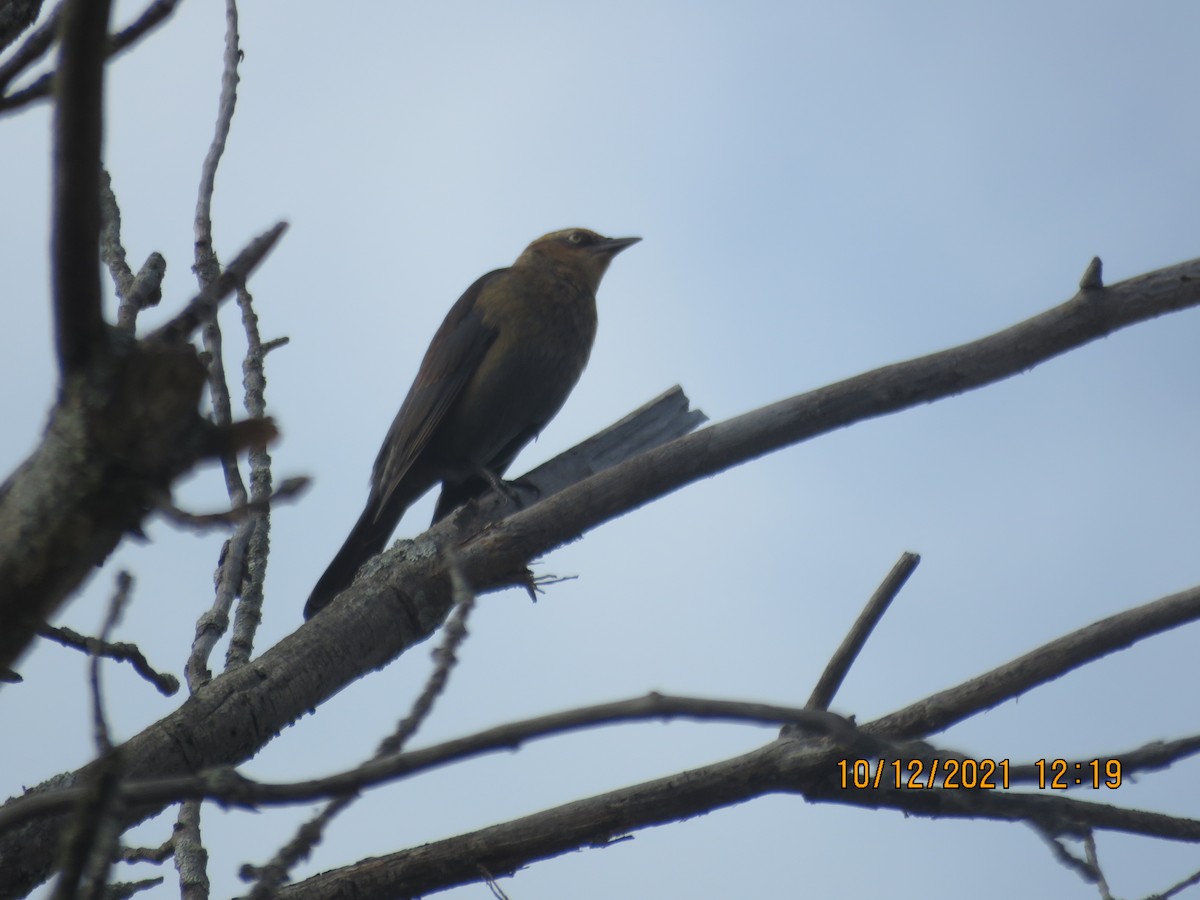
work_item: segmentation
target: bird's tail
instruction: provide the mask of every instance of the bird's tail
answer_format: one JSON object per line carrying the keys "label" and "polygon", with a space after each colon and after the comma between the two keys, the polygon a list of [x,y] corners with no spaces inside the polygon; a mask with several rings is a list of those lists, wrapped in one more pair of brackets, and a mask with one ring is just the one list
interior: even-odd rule
{"label": "bird's tail", "polygon": [[312,590],[304,608],[304,619],[309,619],[327,605],[336,595],[349,586],[358,570],[368,559],[382,551],[395,523],[380,523],[376,517],[374,505],[369,503],[345,541]]}
{"label": "bird's tail", "polygon": [[312,590],[304,608],[304,619],[309,619],[331,602],[335,596],[348,587],[363,564],[373,556],[382,552],[407,508],[429,489],[433,482],[426,479],[409,478],[390,496],[385,507],[381,511],[374,491],[361,515],[340,549]]}

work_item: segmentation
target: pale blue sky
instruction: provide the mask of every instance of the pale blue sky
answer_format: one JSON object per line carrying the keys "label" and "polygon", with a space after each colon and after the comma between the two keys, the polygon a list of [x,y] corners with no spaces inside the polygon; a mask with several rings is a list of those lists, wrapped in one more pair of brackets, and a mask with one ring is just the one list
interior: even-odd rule
{"label": "pale blue sky", "polygon": [[[714,420],[875,367],[981,336],[1067,299],[1092,255],[1101,255],[1109,282],[1200,255],[1196,224],[1200,7],[1183,1],[1048,3],[666,3],[360,3],[340,22],[326,4],[249,3],[242,13],[242,93],[214,204],[216,244],[224,260],[280,217],[292,228],[252,283],[264,336],[293,339],[270,358],[268,400],[285,433],[274,452],[277,475],[314,475],[311,494],[275,515],[262,648],[298,626],[304,597],[360,510],[372,459],[433,331],[456,296],[480,273],[507,264],[539,233],[576,224],[646,240],[616,260],[599,294],[601,325],[591,364],[563,412],[512,468],[516,474],[596,431],[677,381]],[[538,571],[579,575],[533,605],[518,591],[484,597],[450,689],[418,743],[464,734],[502,721],[655,690],[801,704],[870,592],[904,549],[925,559],[858,662],[833,707],[865,721],[985,670],[1064,632],[1200,581],[1194,514],[1200,494],[1200,315],[1194,311],[1128,330],[997,386],[826,436],[713,478],[603,527],[543,562]],[[918,820],[775,797],[532,867],[501,885],[515,898],[792,896],[1095,897],[1026,827]],[[717,759],[768,741],[770,730],[672,724],[631,726],[547,742],[375,792],[335,825],[304,875]],[[162,318],[193,293],[191,224],[198,172],[215,116],[224,22],[218,5],[191,2],[155,37],[111,68],[107,154],[133,265],[159,249],[169,262]],[[1186,631],[1139,645],[935,738],[979,757],[1105,754],[1196,731],[1196,636]],[[46,274],[49,110],[1,119],[0,252],[9,274],[0,469],[10,471],[36,441],[54,390]],[[148,545],[126,545],[61,621],[95,631],[118,563],[136,574],[135,601],[119,634],[177,673],[209,590],[221,537],[184,535],[155,520]],[[76,654],[48,645],[22,662],[26,685],[0,691],[1,747],[2,796],[89,759],[86,682]],[[351,688],[269,746],[246,772],[275,780],[325,773],[362,760],[402,714],[430,664],[426,646]],[[267,860],[298,814],[205,811],[215,897],[237,894],[236,867]],[[1149,894],[1200,868],[1197,849],[1102,835],[1100,856],[1117,896]],[[1193,762],[1093,799],[1199,816],[1200,764]],[[129,736],[175,707],[114,664],[106,677],[117,737]],[[222,505],[221,478],[208,469],[182,489],[179,501],[202,511]],[[400,525],[401,536],[420,531],[432,509],[429,498]],[[138,840],[160,844],[170,825],[144,825]],[[480,885],[442,896],[487,897]],[[232,359],[238,320],[225,317]],[[118,2],[118,23],[139,8]]]}

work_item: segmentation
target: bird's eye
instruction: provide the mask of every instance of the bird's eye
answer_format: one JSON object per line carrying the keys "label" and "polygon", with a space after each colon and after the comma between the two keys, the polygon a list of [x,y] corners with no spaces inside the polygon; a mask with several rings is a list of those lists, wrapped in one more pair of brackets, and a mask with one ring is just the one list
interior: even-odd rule
{"label": "bird's eye", "polygon": [[583,243],[584,239],[583,232],[575,231],[568,236],[568,241],[573,244],[577,245]]}

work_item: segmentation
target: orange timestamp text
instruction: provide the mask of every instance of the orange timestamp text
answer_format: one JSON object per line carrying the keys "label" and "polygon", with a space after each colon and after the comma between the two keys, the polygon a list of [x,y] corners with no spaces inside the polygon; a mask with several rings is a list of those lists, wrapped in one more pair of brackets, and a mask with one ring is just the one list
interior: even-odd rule
{"label": "orange timestamp text", "polygon": [[839,759],[837,763],[841,789],[893,788],[898,789],[923,789],[940,787],[946,789],[1005,789],[1009,787],[1009,760],[948,758],[912,759],[872,759]]}
{"label": "orange timestamp text", "polygon": [[[886,788],[919,790],[933,788],[978,790],[1010,788],[1010,759],[979,759],[954,757],[921,759],[841,759],[836,762],[841,789],[871,789]],[[1072,762],[1062,759],[1039,759],[1033,765],[1038,789],[1066,790],[1070,787],[1083,787],[1116,789],[1122,785],[1123,773],[1121,760],[1113,758]]]}

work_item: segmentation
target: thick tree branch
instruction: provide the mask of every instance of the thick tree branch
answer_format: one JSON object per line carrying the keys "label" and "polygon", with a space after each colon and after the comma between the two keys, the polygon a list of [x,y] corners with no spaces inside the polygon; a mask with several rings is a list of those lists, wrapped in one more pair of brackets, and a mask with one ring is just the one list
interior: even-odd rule
{"label": "thick tree branch", "polygon": [[116,341],[89,367],[85,378],[73,379],[60,394],[41,444],[0,487],[0,670],[12,664],[55,610],[157,503],[177,477],[203,459],[267,440],[275,433],[270,421],[251,421],[218,430],[198,414],[205,373],[193,347],[184,340],[198,322],[246,277],[282,233],[282,224],[251,244],[222,275],[177,317],[144,342]]}
{"label": "thick tree branch", "polygon": [[79,373],[106,344],[98,263],[101,220],[100,189],[104,60],[110,0],[72,0],[64,10],[60,27],[62,49],[56,86],[54,138],[54,182],[51,273],[55,316],[56,346],[62,380]]}

